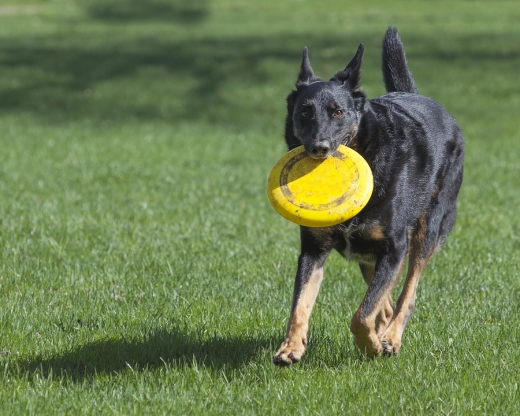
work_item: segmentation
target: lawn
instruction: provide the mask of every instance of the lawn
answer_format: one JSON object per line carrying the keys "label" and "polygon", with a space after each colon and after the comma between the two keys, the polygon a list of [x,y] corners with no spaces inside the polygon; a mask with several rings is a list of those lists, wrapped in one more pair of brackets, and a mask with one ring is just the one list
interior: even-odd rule
{"label": "lawn", "polygon": [[[391,1],[343,2],[215,0],[0,0],[0,414],[81,414],[516,414],[520,408],[520,133],[520,6],[516,1]],[[271,358],[284,336],[299,248],[298,227],[279,216],[270,206],[264,189],[270,169],[286,149],[282,138],[286,97],[295,82],[303,46],[308,46],[315,73],[327,78],[347,64],[361,41],[365,44],[362,85],[371,99],[385,92],[380,69],[381,42],[388,23],[399,28],[419,91],[443,104],[461,124],[466,140],[465,176],[459,199],[459,219],[443,250],[431,260],[418,291],[417,307],[404,336],[399,357],[368,360],[357,350],[348,326],[366,288],[357,267],[332,254],[326,265],[324,282],[311,320],[309,348],[301,363],[283,370],[272,365]]]}

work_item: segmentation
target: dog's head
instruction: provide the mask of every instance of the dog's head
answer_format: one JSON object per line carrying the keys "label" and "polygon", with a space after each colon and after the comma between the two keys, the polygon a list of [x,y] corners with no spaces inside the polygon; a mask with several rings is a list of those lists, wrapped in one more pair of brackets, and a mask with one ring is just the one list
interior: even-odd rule
{"label": "dog's head", "polygon": [[364,47],[361,43],[355,56],[343,71],[337,72],[329,81],[325,82],[315,75],[310,64],[307,48],[304,48],[301,66],[296,85],[296,89],[287,98],[286,140],[290,148],[303,144],[309,156],[316,159],[325,159],[336,151],[340,144],[348,145],[355,136],[365,104],[366,97],[359,86],[362,58]]}

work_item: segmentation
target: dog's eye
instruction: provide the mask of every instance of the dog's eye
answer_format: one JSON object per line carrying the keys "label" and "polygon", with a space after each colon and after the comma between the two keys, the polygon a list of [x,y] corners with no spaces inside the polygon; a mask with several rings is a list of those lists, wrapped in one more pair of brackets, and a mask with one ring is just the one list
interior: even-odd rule
{"label": "dog's eye", "polygon": [[333,114],[336,118],[340,117],[344,114],[343,110],[335,110]]}
{"label": "dog's eye", "polygon": [[310,116],[310,112],[306,110],[303,110],[301,113],[301,117],[304,118],[309,118]]}

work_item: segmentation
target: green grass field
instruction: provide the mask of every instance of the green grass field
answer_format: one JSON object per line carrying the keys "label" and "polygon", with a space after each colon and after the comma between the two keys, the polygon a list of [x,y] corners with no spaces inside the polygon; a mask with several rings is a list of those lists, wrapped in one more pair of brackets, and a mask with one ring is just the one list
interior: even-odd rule
{"label": "green grass field", "polygon": [[[513,1],[396,1],[343,2],[214,0],[0,0],[0,414],[54,415],[59,414],[392,414],[517,414],[520,410],[520,24],[520,3]],[[300,364],[282,370],[271,364],[271,357],[283,338],[290,305],[299,244],[298,227],[279,216],[270,206],[265,191],[267,174],[286,148],[282,137],[286,96],[295,81],[303,46],[308,45],[315,73],[327,78],[347,64],[361,41],[365,43],[363,86],[370,98],[385,93],[380,70],[381,42],[388,23],[399,28],[419,91],[443,104],[463,126],[467,147],[465,178],[459,200],[459,219],[444,249],[431,261],[419,288],[417,305],[397,358],[368,360],[356,348],[348,327],[366,289],[357,267],[332,254],[326,265],[325,280],[311,319],[309,350]]]}

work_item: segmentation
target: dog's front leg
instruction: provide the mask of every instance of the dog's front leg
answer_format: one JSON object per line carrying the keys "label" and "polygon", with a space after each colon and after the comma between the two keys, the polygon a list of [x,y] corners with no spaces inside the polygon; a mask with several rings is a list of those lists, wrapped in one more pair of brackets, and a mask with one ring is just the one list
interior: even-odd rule
{"label": "dog's front leg", "polygon": [[287,328],[286,337],[284,341],[276,353],[273,357],[273,364],[284,366],[290,365],[299,361],[304,353],[307,345],[307,339],[308,323],[323,277],[323,265],[331,249],[328,244],[321,241],[309,231],[302,227],[301,239],[302,249],[298,263],[298,268],[295,281],[291,313]]}
{"label": "dog's front leg", "polygon": [[350,329],[354,335],[355,341],[360,350],[365,353],[370,357],[374,357],[380,355],[383,351],[383,346],[380,339],[382,330],[384,331],[385,327],[380,325],[379,321],[382,316],[386,316],[386,311],[391,293],[401,273],[407,251],[407,247],[406,238],[397,243],[390,241],[384,254],[380,256],[376,262],[373,278],[371,280],[364,298],[359,308],[352,318]]}

